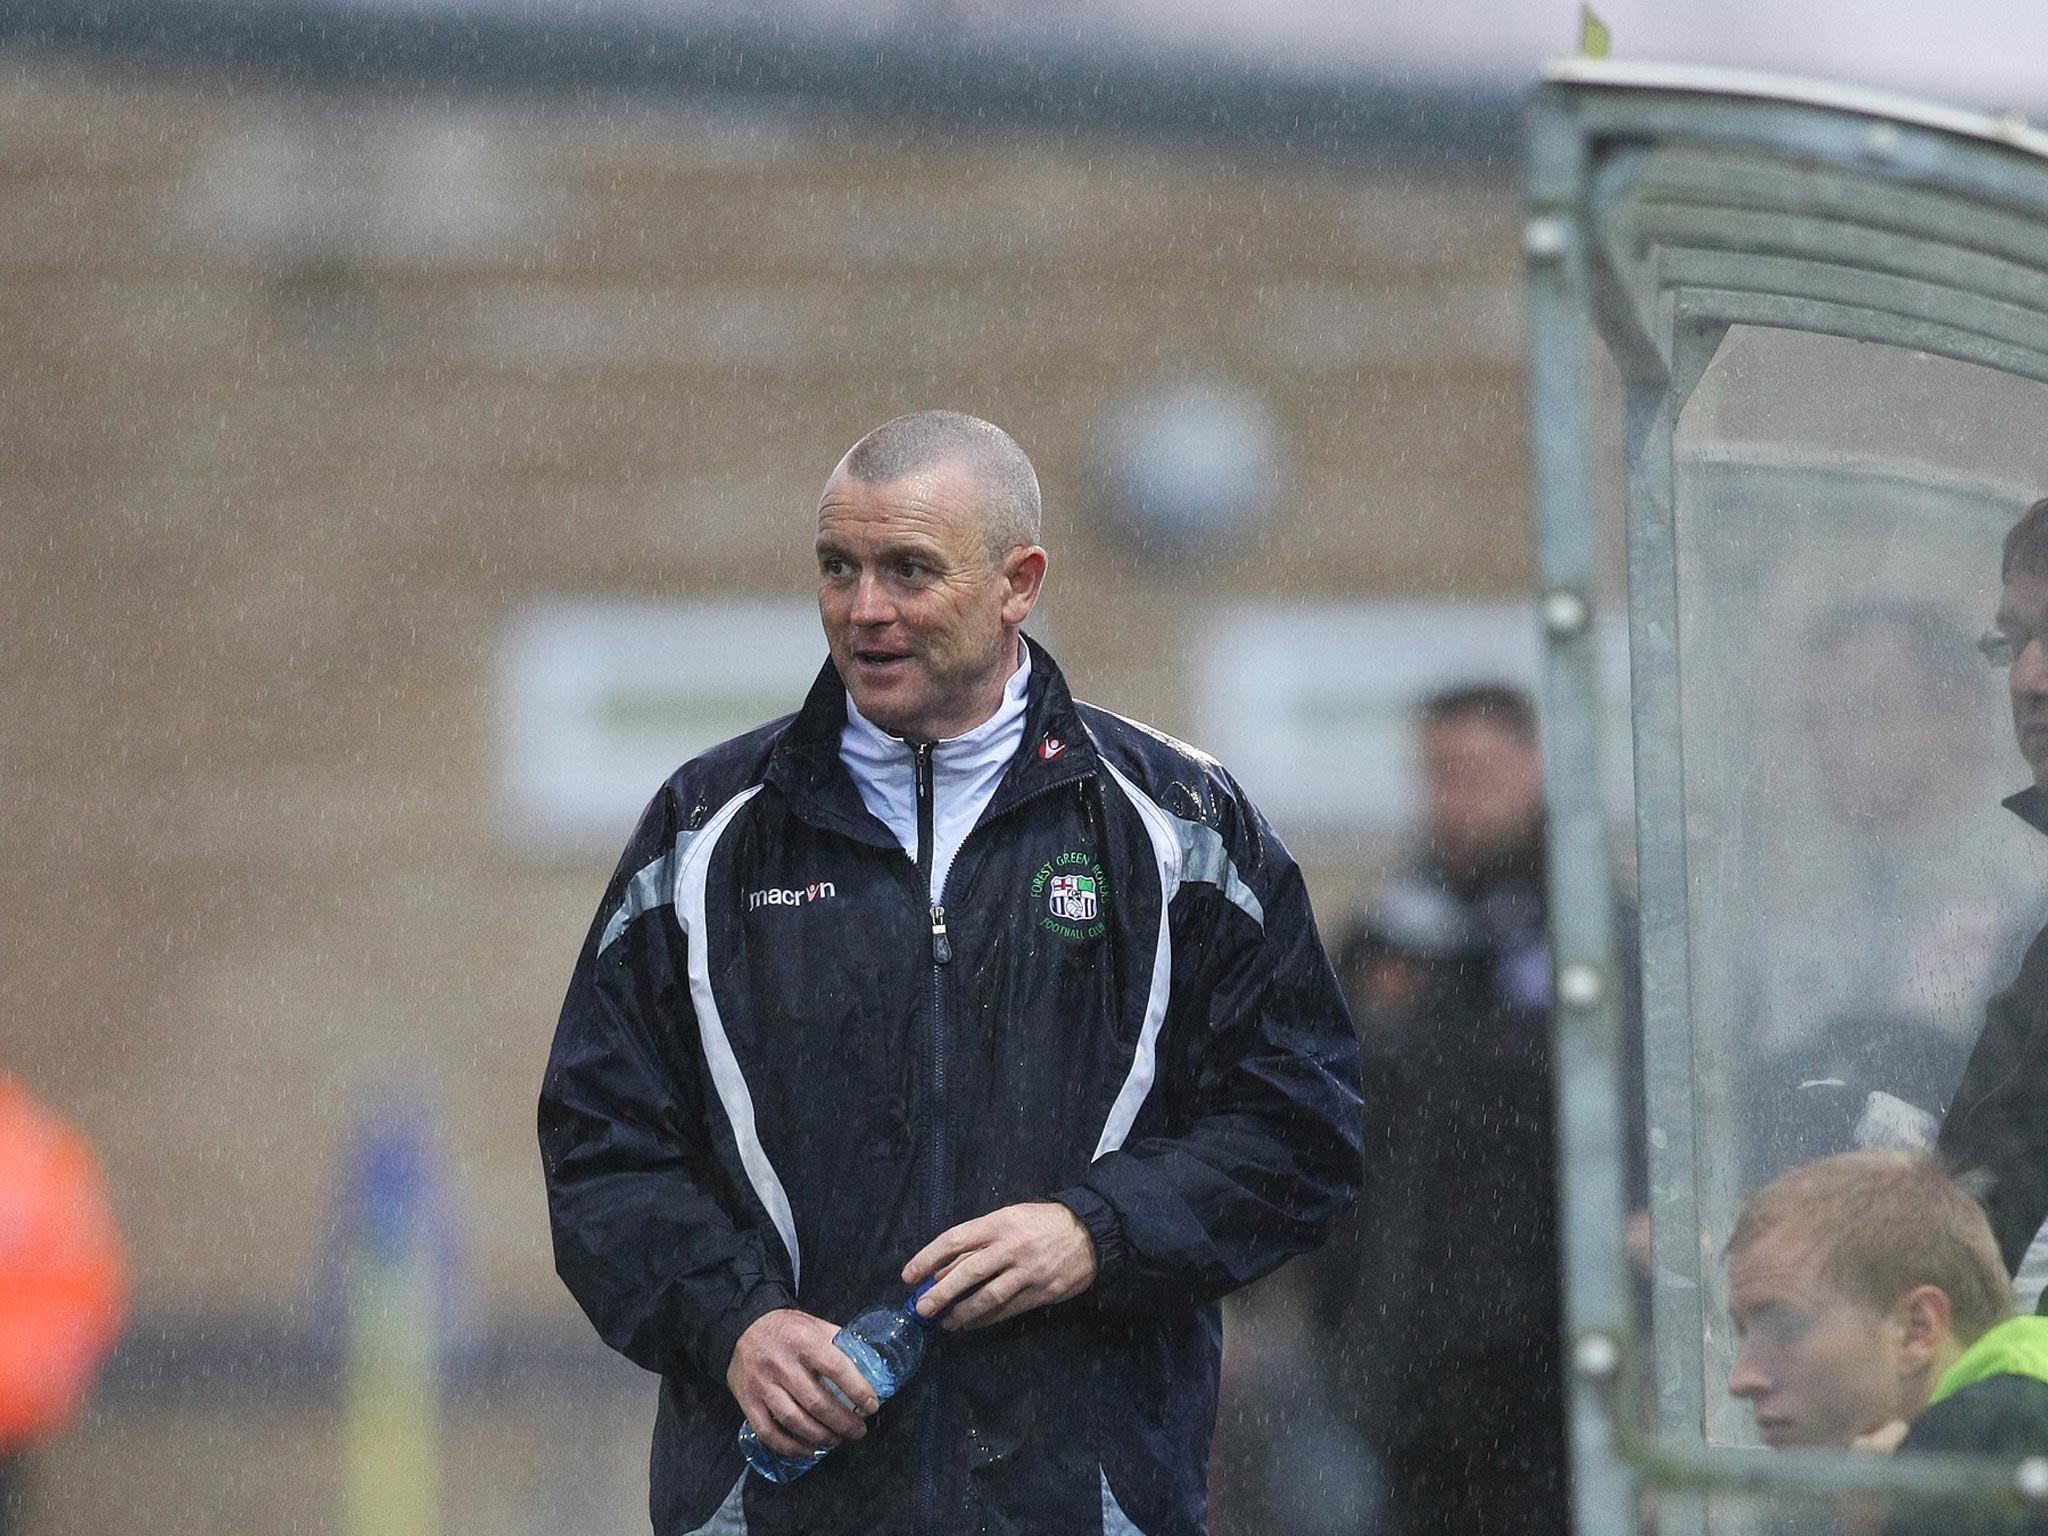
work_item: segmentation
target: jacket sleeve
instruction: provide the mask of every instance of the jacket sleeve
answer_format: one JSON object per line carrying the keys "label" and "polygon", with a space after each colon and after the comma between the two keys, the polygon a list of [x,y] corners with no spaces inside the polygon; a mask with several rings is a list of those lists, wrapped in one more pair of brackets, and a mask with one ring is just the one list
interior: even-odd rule
{"label": "jacket sleeve", "polygon": [[768,1311],[795,1304],[775,1248],[750,1219],[717,1159],[705,1106],[704,1071],[688,983],[686,941],[673,912],[675,799],[666,789],[647,813],[611,883],[580,954],[564,1001],[539,1102],[539,1135],[558,1272],[607,1343],[647,1369],[667,1374],[692,1373],[722,1385],[734,1343],[749,1324]]}
{"label": "jacket sleeve", "polygon": [[1970,1056],[1950,1110],[1941,1126],[1937,1146],[1949,1167],[1979,1189],[2008,1269],[2014,1272],[2048,1213],[2048,930],[2031,944],[2015,981],[1987,1004],[1985,1027]]}
{"label": "jacket sleeve", "polygon": [[[1213,1300],[1266,1274],[1292,1255],[1318,1246],[1357,1197],[1361,1183],[1359,1057],[1353,1026],[1316,928],[1299,870],[1269,826],[1232,785],[1221,815],[1228,864],[1215,883],[1185,884],[1175,902],[1172,1001],[1160,1040],[1157,1094],[1192,1104],[1192,1112],[1141,1113],[1134,1140],[1096,1160],[1076,1186],[1055,1196],[1084,1222],[1098,1250],[1098,1304],[1116,1307]],[[1233,874],[1241,883],[1240,900],[1226,894]]]}

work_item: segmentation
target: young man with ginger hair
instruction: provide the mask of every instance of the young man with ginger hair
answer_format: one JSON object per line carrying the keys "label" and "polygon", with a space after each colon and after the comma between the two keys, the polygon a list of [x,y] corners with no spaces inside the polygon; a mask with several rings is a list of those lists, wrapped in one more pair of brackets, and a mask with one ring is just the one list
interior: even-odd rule
{"label": "young man with ginger hair", "polygon": [[[2014,1316],[2011,1285],[1984,1209],[1932,1156],[1874,1147],[1833,1156],[1792,1169],[1753,1195],[1740,1214],[1727,1248],[1731,1311],[1740,1342],[1727,1389],[1751,1404],[1762,1439],[1774,1447],[1848,1447],[2011,1455],[2048,1453],[2048,1317]],[[2010,1525],[1998,1514],[1987,1525],[1903,1509],[1890,1530],[1993,1531],[2037,1531],[2041,1525]]]}

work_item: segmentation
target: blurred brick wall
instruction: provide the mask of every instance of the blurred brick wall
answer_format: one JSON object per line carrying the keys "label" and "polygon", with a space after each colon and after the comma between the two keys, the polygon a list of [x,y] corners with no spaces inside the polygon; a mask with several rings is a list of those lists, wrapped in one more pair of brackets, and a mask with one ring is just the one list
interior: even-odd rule
{"label": "blurred brick wall", "polygon": [[[1205,605],[1228,596],[1513,591],[1526,582],[1514,189],[1504,176],[1444,182],[1407,171],[1018,132],[976,137],[761,109],[339,98],[15,55],[0,57],[0,514],[7,848],[0,1060],[83,1121],[108,1163],[145,1307],[304,1308],[349,1106],[384,1084],[422,1085],[440,1110],[481,1308],[573,1323],[548,1261],[530,1109],[560,990],[610,859],[530,858],[493,833],[491,683],[500,620],[534,594],[805,592],[811,501],[840,450],[897,410],[949,403],[1007,423],[1038,459],[1048,499],[1059,651],[1085,697],[1185,730]],[[1292,493],[1257,547],[1186,569],[1153,567],[1100,533],[1087,507],[1094,428],[1123,390],[1188,370],[1226,372],[1278,408],[1292,450]],[[1369,848],[1302,848],[1326,907],[1349,893]]]}

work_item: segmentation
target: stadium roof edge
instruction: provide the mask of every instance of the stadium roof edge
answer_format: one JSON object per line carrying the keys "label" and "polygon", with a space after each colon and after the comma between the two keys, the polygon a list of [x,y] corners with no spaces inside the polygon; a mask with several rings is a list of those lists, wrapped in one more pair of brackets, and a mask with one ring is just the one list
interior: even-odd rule
{"label": "stadium roof edge", "polygon": [[1501,81],[1294,74],[1269,65],[1189,54],[1177,57],[1029,43],[927,41],[899,34],[868,38],[726,19],[516,12],[484,6],[401,12],[312,0],[110,0],[16,0],[0,10],[0,47],[111,55],[146,62],[220,67],[317,88],[519,90],[540,94],[624,93],[658,98],[715,94],[832,106],[942,125],[1007,126],[1109,131],[1336,155],[1368,155],[1506,170],[1517,158],[1522,91]]}

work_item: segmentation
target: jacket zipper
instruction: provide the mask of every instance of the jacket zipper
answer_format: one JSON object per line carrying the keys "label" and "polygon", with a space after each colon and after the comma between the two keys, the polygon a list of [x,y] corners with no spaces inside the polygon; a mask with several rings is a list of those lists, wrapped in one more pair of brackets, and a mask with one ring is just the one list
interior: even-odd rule
{"label": "jacket zipper", "polygon": [[[932,743],[918,743],[913,748],[918,845],[917,864],[920,888],[929,910],[931,949],[929,997],[931,1152],[928,1186],[928,1232],[935,1237],[944,1222],[948,1178],[947,1063],[943,968],[953,957],[945,925],[942,892],[933,890],[935,793]],[[920,1427],[920,1454],[915,1504],[918,1530],[936,1532],[945,1368],[945,1351],[935,1351]]]}
{"label": "jacket zipper", "polygon": [[[921,891],[929,905],[931,953],[929,1002],[932,1134],[931,1174],[928,1183],[928,1230],[936,1237],[945,1218],[948,1173],[947,1038],[945,1023],[945,969],[954,957],[946,922],[943,889],[933,891],[935,800],[933,748],[929,742],[913,745],[914,778],[918,844],[917,865]],[[927,1534],[940,1530],[937,1512],[944,1418],[943,1401],[947,1354],[939,1349],[927,1369],[931,1382],[923,1404],[919,1438],[920,1454],[915,1501],[916,1529]],[[1005,817],[1024,806],[1077,782],[1085,787],[1086,777],[1048,786],[1020,798],[1001,813]]]}

